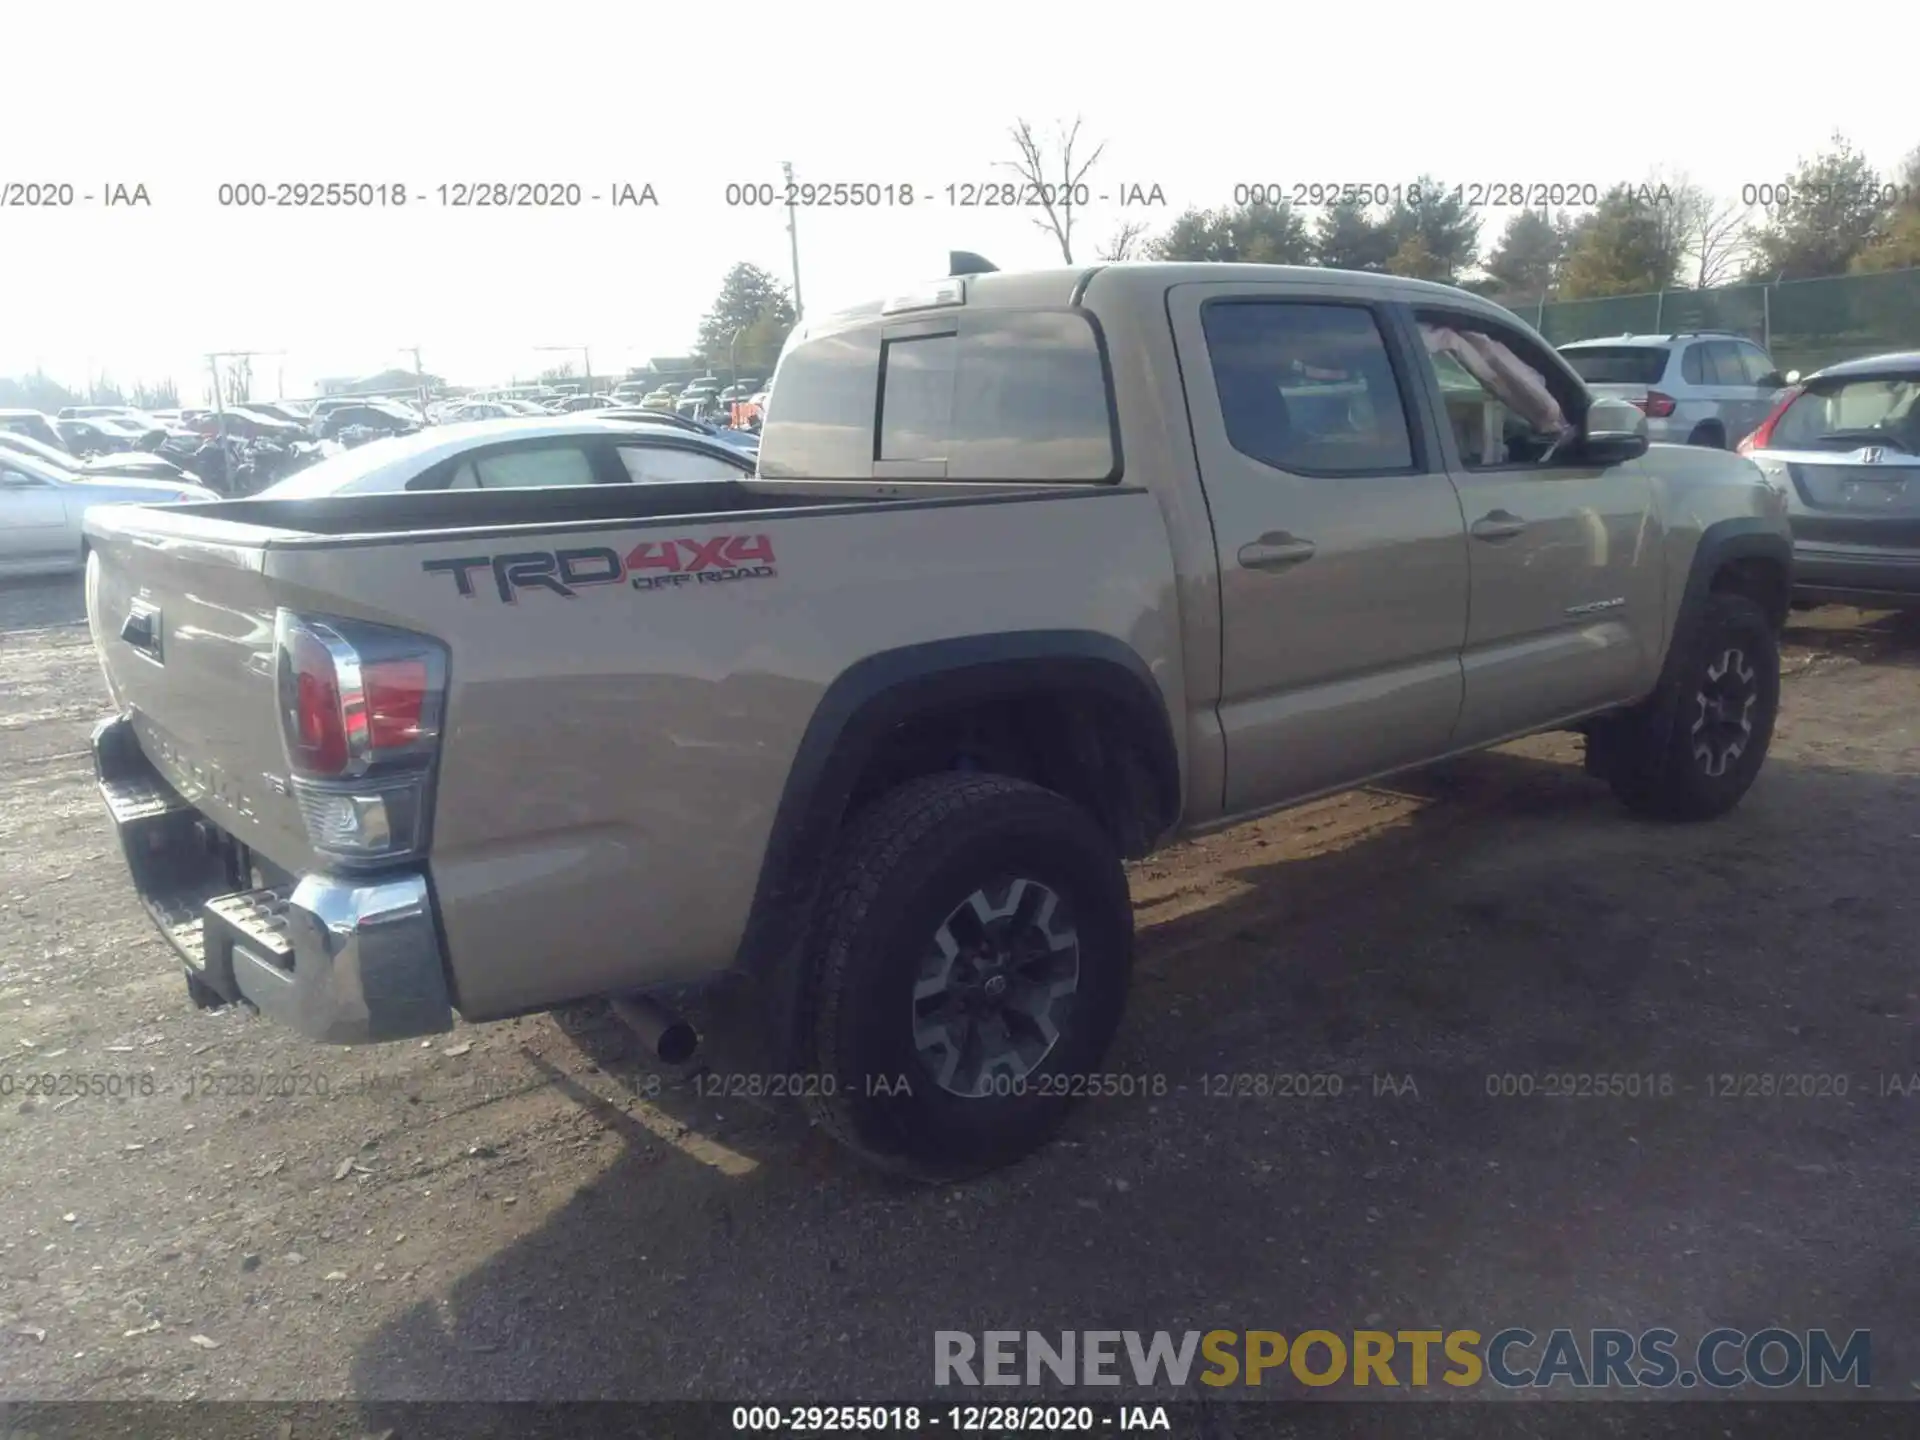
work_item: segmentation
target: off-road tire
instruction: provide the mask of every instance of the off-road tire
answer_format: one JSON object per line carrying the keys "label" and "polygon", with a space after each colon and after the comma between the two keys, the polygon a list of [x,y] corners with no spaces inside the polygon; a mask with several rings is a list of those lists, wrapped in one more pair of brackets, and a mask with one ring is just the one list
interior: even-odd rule
{"label": "off-road tire", "polygon": [[[928,1181],[957,1179],[1010,1163],[1041,1145],[1059,1125],[1079,1085],[1069,1077],[1092,1075],[1104,1057],[1122,1014],[1131,969],[1133,926],[1127,882],[1114,844],[1084,810],[1054,792],[1000,774],[942,773],[912,780],[883,796],[853,820],[836,848],[807,942],[809,1071],[802,1096],[813,1119],[839,1141],[882,1169]],[[975,891],[1007,875],[1038,881],[1070,906],[1077,938],[1078,983],[1051,1049],[1011,1093],[966,1098],[943,1090],[914,1047],[914,992],[919,961],[949,913]]]}
{"label": "off-road tire", "polygon": [[[1716,818],[1736,806],[1758,775],[1770,744],[1780,697],[1778,637],[1759,604],[1743,595],[1720,593],[1709,596],[1683,656],[1644,715],[1626,717],[1607,738],[1605,772],[1620,800],[1633,812],[1662,820],[1695,821]],[[1752,726],[1737,757],[1725,761],[1721,773],[1712,773],[1714,758],[1696,754],[1696,725],[1711,672],[1729,662],[1752,670],[1753,705],[1746,715]],[[1656,716],[1670,717],[1670,724],[1654,720]]]}

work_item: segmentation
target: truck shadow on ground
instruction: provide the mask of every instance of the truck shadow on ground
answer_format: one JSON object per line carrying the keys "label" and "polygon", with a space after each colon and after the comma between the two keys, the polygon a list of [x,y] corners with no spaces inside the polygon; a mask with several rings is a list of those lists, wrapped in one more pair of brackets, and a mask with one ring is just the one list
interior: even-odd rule
{"label": "truck shadow on ground", "polygon": [[[1631,820],[1573,763],[1496,751],[1394,782],[1394,818],[1325,853],[1306,854],[1258,826],[1215,838],[1208,893],[1142,910],[1138,973],[1112,1073],[1165,1081],[1150,1093],[1082,1103],[1059,1141],[1018,1166],[963,1187],[929,1191],[874,1177],[790,1121],[735,1122],[725,1144],[752,1164],[730,1172],[699,1160],[555,1069],[551,1079],[628,1143],[620,1158],[581,1187],[535,1231],[379,1330],[356,1352],[355,1392],[366,1400],[930,1395],[934,1330],[1256,1328],[1550,1325],[1896,1324],[1919,1309],[1899,1104],[1863,1098],[1871,1073],[1913,1066],[1907,862],[1920,826],[1920,778],[1773,762],[1743,808],[1714,826],[1662,827]],[[1851,1075],[1852,1098],[1714,1102],[1711,1074],[1791,1070]],[[697,1132],[719,1107],[669,1088],[656,1103]],[[1602,1094],[1546,1098],[1552,1075],[1601,1077]]]}

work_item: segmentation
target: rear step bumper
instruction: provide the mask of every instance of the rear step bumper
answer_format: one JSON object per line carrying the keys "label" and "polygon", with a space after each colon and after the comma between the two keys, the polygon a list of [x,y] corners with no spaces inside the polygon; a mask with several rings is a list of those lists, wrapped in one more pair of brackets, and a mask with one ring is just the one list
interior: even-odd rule
{"label": "rear step bumper", "polygon": [[99,785],[141,900],[193,979],[226,1002],[240,1001],[320,1042],[340,1044],[370,1043],[438,1033],[451,1028],[453,1017],[444,961],[426,876],[413,873],[354,878],[311,875],[275,888],[233,890],[224,859],[209,842],[211,824],[161,777],[141,751],[128,719],[106,719],[94,730],[93,747]]}

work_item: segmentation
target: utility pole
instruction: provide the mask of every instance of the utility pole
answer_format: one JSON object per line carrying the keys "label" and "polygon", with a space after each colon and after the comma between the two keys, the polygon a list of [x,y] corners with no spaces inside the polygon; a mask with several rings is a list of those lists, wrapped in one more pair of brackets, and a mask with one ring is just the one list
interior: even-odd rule
{"label": "utility pole", "polygon": [[429,402],[426,383],[421,358],[421,347],[410,346],[408,347],[398,347],[401,353],[410,353],[413,357],[417,383],[417,390],[422,415],[424,416]]}
{"label": "utility pole", "polygon": [[285,351],[266,352],[236,351],[232,352],[210,352],[207,357],[213,381],[213,398],[219,425],[219,436],[223,443],[227,439],[225,406],[222,397],[222,389],[219,365],[220,360],[232,360],[279,357],[284,356]]}
{"label": "utility pole", "polygon": [[219,355],[210,353],[207,357],[212,383],[212,399],[217,417],[220,437],[224,443],[226,425],[220,373],[218,365]]}
{"label": "utility pole", "polygon": [[213,384],[213,396],[218,426],[218,437],[221,443],[221,464],[222,490],[231,484],[231,453],[227,447],[228,436],[226,407],[222,394],[220,361],[284,356],[285,351],[265,352],[237,351],[233,352],[211,352],[206,355]]}
{"label": "utility pole", "polygon": [[792,199],[793,167],[791,162],[782,162],[783,175],[788,188],[789,200],[788,207],[788,226],[790,241],[793,297],[794,309],[797,321],[802,309],[797,233],[797,208]]}

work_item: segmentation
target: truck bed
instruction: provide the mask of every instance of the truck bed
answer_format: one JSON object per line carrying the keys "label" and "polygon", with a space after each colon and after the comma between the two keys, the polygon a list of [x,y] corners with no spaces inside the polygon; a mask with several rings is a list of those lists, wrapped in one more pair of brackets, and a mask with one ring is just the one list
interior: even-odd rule
{"label": "truck bed", "polygon": [[[1154,495],[1134,486],[748,481],[233,501],[162,507],[97,507],[89,516],[88,616],[139,781],[244,847],[247,859],[285,880],[332,873],[289,786],[276,677],[279,615],[395,629],[445,647],[446,697],[421,874],[430,880],[455,1005],[468,1019],[695,977],[728,964],[737,948],[786,781],[823,695],[856,665],[954,638],[1074,630],[1155,658],[1178,654],[1175,584],[1164,518]],[[1182,713],[1180,667],[1157,667],[1170,715]]]}
{"label": "truck bed", "polygon": [[1034,487],[937,485],[885,486],[856,482],[718,481],[530,489],[472,490],[362,494],[286,499],[254,498],[173,506],[166,513],[231,526],[259,527],[281,532],[280,537],[417,537],[423,533],[506,530],[522,526],[600,525],[665,518],[774,512],[868,504],[897,504],[991,494],[1032,496]]}

